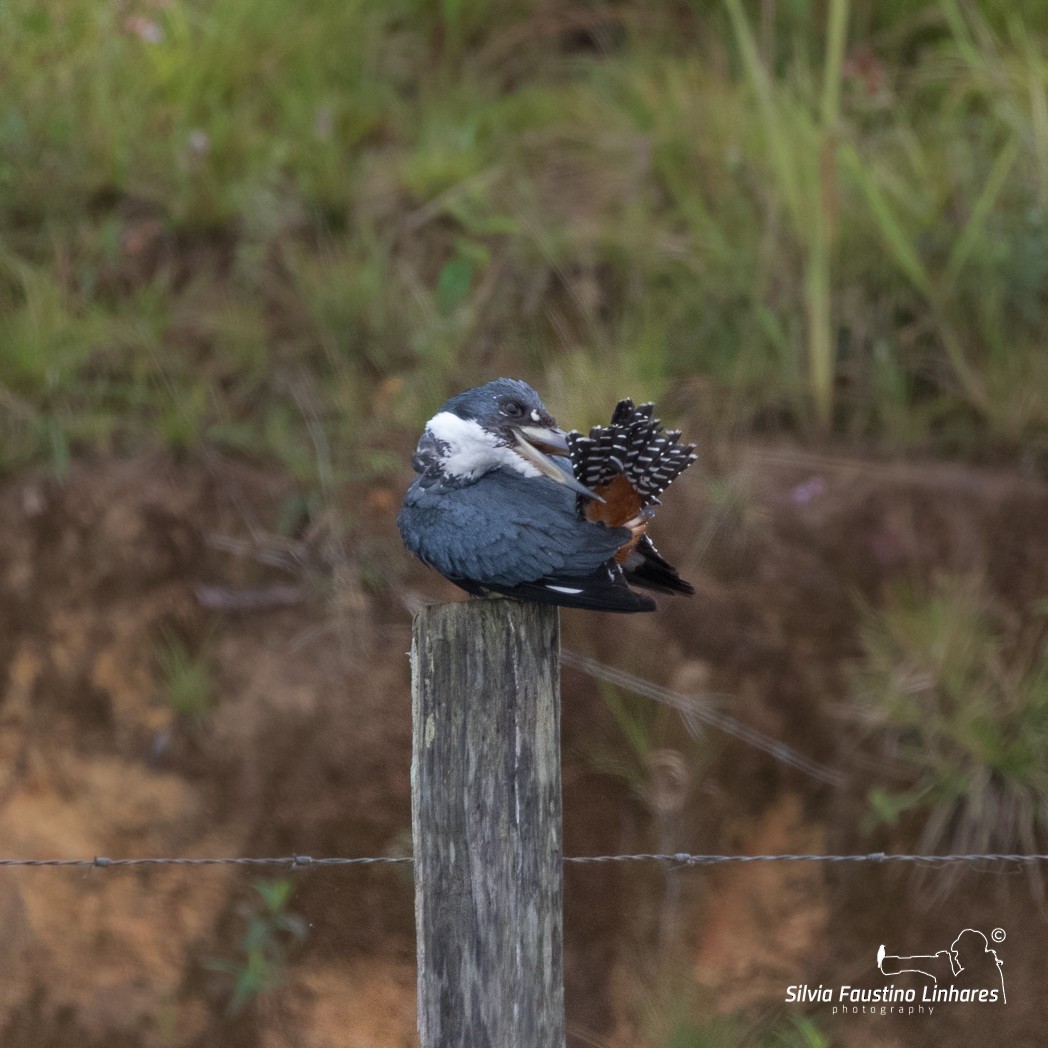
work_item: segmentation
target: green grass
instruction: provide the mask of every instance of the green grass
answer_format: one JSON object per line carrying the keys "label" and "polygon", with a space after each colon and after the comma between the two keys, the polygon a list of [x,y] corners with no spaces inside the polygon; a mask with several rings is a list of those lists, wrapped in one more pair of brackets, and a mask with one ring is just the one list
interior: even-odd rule
{"label": "green grass", "polygon": [[755,1024],[743,1022],[734,1017],[721,1017],[698,1023],[684,1020],[677,1022],[662,1043],[667,1048],[726,1048],[744,1045],[748,1048],[828,1048],[830,1042],[813,1020],[798,1014],[776,1022],[766,1020]]}
{"label": "green grass", "polygon": [[[277,460],[319,486],[310,432],[321,426],[336,454],[328,481],[375,476],[374,444],[401,442],[444,395],[476,379],[507,372],[535,379],[567,422],[596,422],[614,396],[678,396],[730,428],[768,426],[978,455],[987,444],[1048,458],[1045,276],[1048,272],[1048,16],[1038,4],[876,3],[862,0],[762,5],[760,18],[738,1],[588,7],[584,13],[468,0],[313,3],[306,12],[279,0],[99,6],[86,0],[11,0],[0,9],[4,48],[0,112],[0,469],[44,461],[59,471],[82,450],[165,446],[185,455],[215,443]],[[309,388],[309,411],[291,390]]]}
{"label": "green grass", "polygon": [[773,207],[781,207],[790,238],[800,253],[803,276],[805,367],[814,419],[823,432],[830,430],[833,419],[836,346],[833,312],[833,278],[839,186],[837,173],[842,83],[841,74],[850,3],[846,0],[832,0],[829,9],[824,67],[817,111],[812,88],[796,98],[776,89],[739,0],[726,0],[748,82],[757,102],[760,118],[758,126],[778,195],[770,198]]}
{"label": "green grass", "polygon": [[872,823],[896,824],[902,819],[917,833],[916,850],[925,853],[1039,852],[1048,834],[1048,625],[1043,617],[1030,619],[1030,627],[1017,634],[974,579],[946,576],[929,591],[899,588],[881,611],[868,610],[862,634],[864,653],[854,672],[853,691],[866,723],[874,730],[886,763],[887,782],[870,793]]}
{"label": "green grass", "polygon": [[157,649],[160,684],[165,699],[177,717],[188,721],[201,722],[212,712],[215,702],[214,683],[206,652],[192,654],[182,642],[173,637],[165,637]]}

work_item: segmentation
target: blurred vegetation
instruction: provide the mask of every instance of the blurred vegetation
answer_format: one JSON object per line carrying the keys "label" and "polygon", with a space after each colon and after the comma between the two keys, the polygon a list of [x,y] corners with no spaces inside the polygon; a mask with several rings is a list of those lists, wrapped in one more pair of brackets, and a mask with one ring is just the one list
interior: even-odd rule
{"label": "blurred vegetation", "polygon": [[770,427],[970,455],[1026,453],[1042,465],[1048,451],[1048,293],[1048,8],[1038,0],[763,0],[670,0],[660,5],[459,0],[319,0],[305,8],[277,0],[133,0],[121,5],[78,0],[7,0],[0,16],[0,469],[43,461],[60,471],[79,453],[160,445],[184,454],[215,445],[273,458],[305,487],[384,475],[399,459],[389,454],[448,392],[501,372],[533,378],[568,425],[598,422],[614,395],[676,395],[675,411],[700,413],[731,432]]}
{"label": "blurred vegetation", "polygon": [[232,959],[210,959],[207,964],[207,969],[226,977],[230,983],[227,1015],[235,1018],[265,995],[280,988],[284,982],[291,947],[302,943],[308,935],[309,925],[304,918],[287,910],[295,888],[289,878],[279,878],[268,881],[255,881],[252,885],[259,898],[255,902],[242,904],[238,912],[245,926],[236,957]]}
{"label": "blurred vegetation", "polygon": [[177,717],[194,722],[204,721],[213,710],[215,702],[213,678],[207,651],[202,650],[194,654],[176,637],[164,634],[157,645],[156,652],[161,688],[165,699]]}
{"label": "blurred vegetation", "polygon": [[812,1019],[805,1017],[794,1017],[776,1022],[765,1020],[756,1024],[743,1024],[736,1018],[719,1017],[697,1025],[686,1020],[676,1024],[664,1043],[667,1048],[724,1048],[740,1046],[747,1048],[826,1048],[831,1043]]}
{"label": "blurred vegetation", "polygon": [[855,696],[875,729],[899,785],[874,789],[869,796],[874,821],[894,825],[907,815],[919,815],[919,852],[935,854],[1038,852],[1048,835],[1048,617],[1033,614],[1022,629],[996,606],[976,579],[944,575],[929,592],[898,588],[882,611],[868,610],[862,636],[864,655],[853,676]]}

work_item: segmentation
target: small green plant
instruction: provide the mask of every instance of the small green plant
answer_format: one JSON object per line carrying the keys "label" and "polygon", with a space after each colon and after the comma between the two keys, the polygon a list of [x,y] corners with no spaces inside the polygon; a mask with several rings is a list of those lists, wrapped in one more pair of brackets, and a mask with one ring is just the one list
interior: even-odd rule
{"label": "small green plant", "polygon": [[790,1017],[789,1022],[763,1023],[758,1028],[750,1029],[733,1017],[720,1018],[699,1024],[685,1021],[675,1026],[665,1043],[667,1048],[729,1048],[742,1044],[756,1048],[827,1048],[829,1041],[812,1020],[804,1016]]}
{"label": "small green plant", "polygon": [[919,822],[918,850],[928,853],[1038,852],[1048,837],[1048,656],[1043,625],[1034,638],[1013,636],[976,579],[949,576],[938,579],[929,593],[909,588],[896,589],[883,609],[867,609],[862,630],[863,656],[852,674],[852,691],[864,718],[873,728],[898,780],[870,791],[869,825],[898,824],[905,818]]}
{"label": "small green plant", "polygon": [[157,649],[157,655],[163,692],[168,703],[178,717],[196,721],[204,719],[212,710],[214,703],[214,687],[209,662],[205,652],[191,653],[183,642],[172,636],[165,636]]}
{"label": "small green plant", "polygon": [[239,910],[246,925],[235,959],[212,959],[206,964],[209,970],[228,976],[232,981],[226,1014],[235,1018],[262,996],[278,988],[284,981],[289,951],[292,946],[303,941],[308,933],[308,924],[302,917],[289,911],[288,907],[293,891],[292,881],[286,877],[268,881],[255,881],[252,885],[261,903],[245,904]]}
{"label": "small green plant", "polygon": [[604,773],[621,777],[637,794],[642,794],[647,780],[646,761],[656,748],[656,721],[659,711],[656,704],[627,695],[614,686],[601,683],[599,687],[604,701],[622,737],[614,747],[597,748],[590,754],[594,767]]}

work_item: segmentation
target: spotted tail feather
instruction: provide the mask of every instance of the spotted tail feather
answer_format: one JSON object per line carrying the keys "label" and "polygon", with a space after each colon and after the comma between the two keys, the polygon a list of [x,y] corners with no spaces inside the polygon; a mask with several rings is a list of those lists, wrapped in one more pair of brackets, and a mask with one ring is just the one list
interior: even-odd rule
{"label": "spotted tail feather", "polygon": [[663,429],[651,403],[636,406],[626,398],[617,404],[609,426],[592,428],[588,436],[575,431],[567,436],[575,478],[592,490],[598,490],[612,482],[616,476],[623,475],[637,493],[644,508],[657,505],[661,494],[697,457],[694,453],[695,445],[679,443],[681,431]]}

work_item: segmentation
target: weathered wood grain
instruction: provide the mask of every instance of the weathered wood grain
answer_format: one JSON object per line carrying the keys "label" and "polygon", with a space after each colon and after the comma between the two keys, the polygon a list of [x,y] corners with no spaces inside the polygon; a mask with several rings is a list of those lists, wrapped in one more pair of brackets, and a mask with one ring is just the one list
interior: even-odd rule
{"label": "weathered wood grain", "polygon": [[559,620],[557,608],[499,598],[424,607],[415,615],[412,646],[413,716],[412,802],[418,968],[418,1015],[421,1048],[561,1048],[565,1045],[563,1000],[561,780],[559,738]]}

